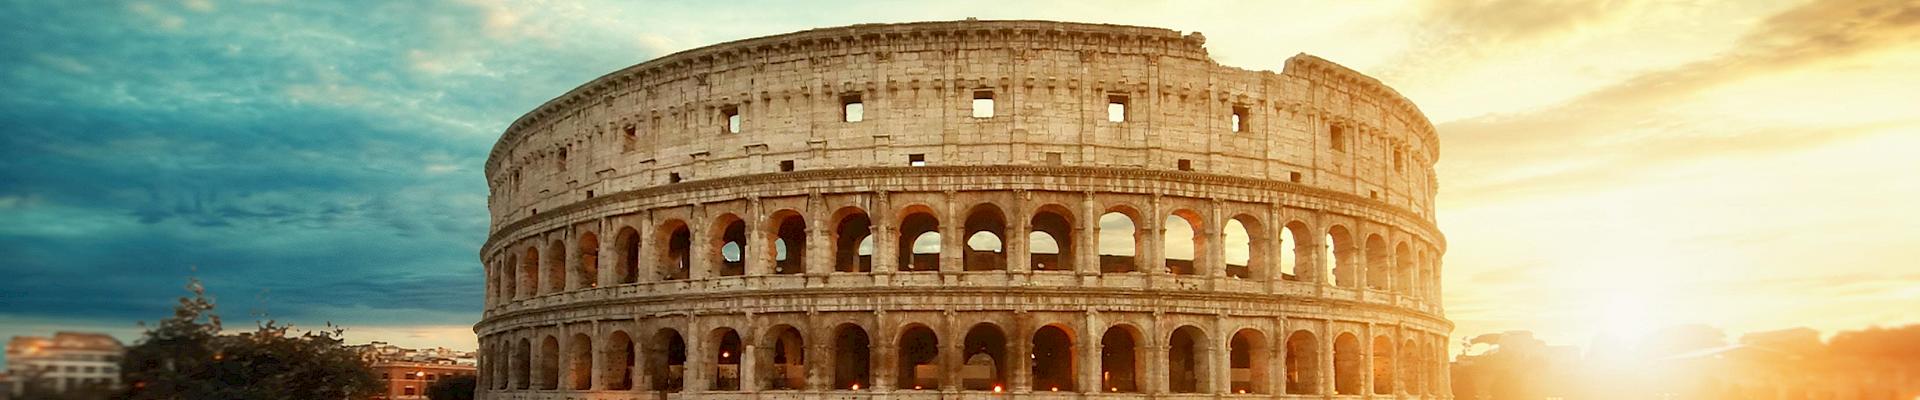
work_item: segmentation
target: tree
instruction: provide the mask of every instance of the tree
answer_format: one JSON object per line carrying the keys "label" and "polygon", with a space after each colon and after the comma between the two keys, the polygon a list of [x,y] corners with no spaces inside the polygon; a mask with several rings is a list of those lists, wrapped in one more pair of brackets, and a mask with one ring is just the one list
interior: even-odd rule
{"label": "tree", "polygon": [[426,389],[426,395],[431,400],[475,400],[475,392],[477,385],[477,377],[469,375],[462,375],[439,380]]}
{"label": "tree", "polygon": [[128,350],[121,366],[126,387],[123,398],[136,400],[211,399],[363,399],[379,392],[380,383],[359,353],[342,345],[343,329],[331,325],[325,330],[294,333],[292,327],[270,320],[259,323],[254,331],[223,335],[221,319],[212,312],[216,306],[196,279],[187,286],[193,297],[181,297],[172,318],[161,321]]}

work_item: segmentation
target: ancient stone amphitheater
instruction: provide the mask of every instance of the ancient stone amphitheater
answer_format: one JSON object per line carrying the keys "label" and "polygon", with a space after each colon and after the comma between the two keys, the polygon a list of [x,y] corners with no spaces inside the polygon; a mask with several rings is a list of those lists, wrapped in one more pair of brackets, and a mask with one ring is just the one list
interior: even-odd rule
{"label": "ancient stone amphitheater", "polygon": [[1294,56],[1280,73],[1223,67],[1209,59],[1201,34],[1142,27],[1036,21],[964,21],[831,27],[732,42],[672,54],[605,75],[542,105],[511,124],[487,159],[492,232],[481,252],[487,276],[486,316],[479,324],[483,399],[1236,398],[1449,398],[1445,356],[1451,323],[1442,317],[1438,276],[1445,241],[1433,221],[1437,136],[1415,105],[1374,79],[1310,55]]}

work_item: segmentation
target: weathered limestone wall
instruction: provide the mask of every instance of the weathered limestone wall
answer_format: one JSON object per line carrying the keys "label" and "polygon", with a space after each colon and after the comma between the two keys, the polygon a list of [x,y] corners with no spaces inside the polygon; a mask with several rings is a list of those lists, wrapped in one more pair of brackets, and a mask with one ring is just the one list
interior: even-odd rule
{"label": "weathered limestone wall", "polygon": [[[1114,397],[1449,398],[1445,363],[1449,323],[1439,302],[1444,238],[1433,222],[1433,163],[1439,152],[1431,126],[1409,102],[1372,79],[1309,55],[1294,56],[1283,73],[1237,70],[1208,61],[1201,36],[1151,28],[1031,21],[963,21],[828,28],[693,49],[609,74],[547,104],[512,124],[487,162],[494,226],[481,253],[487,278],[485,319],[479,324],[483,399],[987,397]],[[961,385],[976,327],[1004,336],[992,381],[1004,394]],[[913,329],[929,329],[938,342],[938,386],[915,389],[901,374],[913,369],[904,337]],[[1111,213],[1134,225],[1130,255],[1103,254],[1101,218]],[[1192,227],[1192,257],[1174,255],[1168,232],[1175,223]],[[937,252],[908,255],[921,229],[940,235]],[[1061,248],[1053,254],[1029,248],[1029,232],[1046,232]],[[993,118],[974,118],[971,103],[983,91],[994,98]],[[847,353],[865,356],[868,373],[844,380]],[[1108,122],[1107,105],[1116,95],[1126,102],[1126,122]],[[985,251],[964,240],[984,231],[1003,244]],[[857,97],[865,120],[845,122],[842,104]],[[1132,351],[1102,347],[1111,334],[1132,337]],[[1134,388],[1107,387],[1121,369],[1138,378]],[[1051,329],[1067,333],[1064,348],[1041,342]],[[1228,243],[1233,224],[1245,229],[1246,244]],[[729,132],[727,114],[740,114],[740,132]],[[868,337],[867,346],[848,348],[841,340]],[[799,351],[781,342],[792,331]],[[1108,358],[1131,353],[1127,365]]]}

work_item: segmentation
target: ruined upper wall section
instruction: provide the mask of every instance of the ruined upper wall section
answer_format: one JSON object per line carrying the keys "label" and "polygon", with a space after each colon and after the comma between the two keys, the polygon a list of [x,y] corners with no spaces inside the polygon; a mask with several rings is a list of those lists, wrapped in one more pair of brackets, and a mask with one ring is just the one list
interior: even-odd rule
{"label": "ruined upper wall section", "polygon": [[[1156,28],[1040,21],[978,21],[970,20],[825,28],[732,42],[670,54],[593,80],[517,119],[496,143],[486,165],[495,224],[510,222],[593,197],[707,179],[793,171],[906,166],[1049,166],[1165,170],[1241,177],[1343,192],[1432,218],[1438,139],[1430,122],[1411,102],[1371,77],[1307,54],[1291,57],[1282,72],[1248,70],[1220,65],[1209,58],[1203,35]],[[991,99],[991,118],[973,116],[969,104],[982,95]],[[846,120],[848,101],[863,104],[864,121]],[[1123,102],[1124,122],[1109,121],[1107,107]]]}
{"label": "ruined upper wall section", "polygon": [[948,38],[973,36],[982,37],[1020,38],[1032,42],[1067,42],[1100,47],[1102,51],[1125,51],[1208,60],[1203,36],[1197,33],[1185,36],[1171,29],[1119,25],[1027,20],[983,21],[971,20],[886,24],[882,23],[811,29],[787,34],[745,39],[676,52],[601,76],[545,103],[514,121],[493,148],[486,166],[487,175],[492,175],[506,148],[552,116],[582,105],[611,102],[613,93],[654,82],[663,82],[708,71],[728,68],[727,64],[771,62],[775,59],[814,56],[820,50],[847,52],[868,45],[894,46],[903,41],[932,43]]}

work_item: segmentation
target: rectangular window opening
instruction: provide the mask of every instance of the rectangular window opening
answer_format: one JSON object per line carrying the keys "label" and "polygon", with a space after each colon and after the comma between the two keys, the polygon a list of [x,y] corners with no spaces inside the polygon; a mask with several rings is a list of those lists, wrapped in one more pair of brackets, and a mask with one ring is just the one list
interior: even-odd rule
{"label": "rectangular window opening", "polygon": [[1045,155],[1047,165],[1054,166],[1059,166],[1063,164],[1063,153],[1059,152],[1047,152]]}
{"label": "rectangular window opening", "polygon": [[1238,133],[1250,131],[1249,114],[1249,109],[1244,106],[1234,106],[1232,112],[1231,120],[1232,128],[1232,132]]}
{"label": "rectangular window opening", "polygon": [[1346,140],[1343,127],[1336,125],[1330,127],[1329,144],[1330,148],[1336,151],[1345,152],[1346,150]]}
{"label": "rectangular window opening", "polygon": [[1177,161],[1177,166],[1179,170],[1184,171],[1192,171],[1193,169],[1191,160],[1185,159],[1181,159]]}
{"label": "rectangular window opening", "polygon": [[1121,123],[1127,121],[1127,114],[1128,98],[1124,95],[1114,94],[1108,96],[1107,117],[1109,122]]}
{"label": "rectangular window opening", "polygon": [[911,166],[917,167],[926,165],[926,159],[924,154],[909,154],[908,159],[910,167]]}
{"label": "rectangular window opening", "polygon": [[1302,174],[1299,172],[1289,172],[1289,181],[1293,183],[1300,183],[1302,180]]}
{"label": "rectangular window opening", "polygon": [[588,190],[585,192],[586,198],[591,199],[595,197],[595,192],[592,190]]}
{"label": "rectangular window opening", "polygon": [[864,104],[861,95],[857,94],[849,94],[841,96],[841,101],[843,113],[843,122],[860,122],[864,120]]}
{"label": "rectangular window opening", "polygon": [[623,151],[631,151],[635,150],[638,144],[637,130],[636,126],[629,125],[624,127],[623,146]]}
{"label": "rectangular window opening", "polygon": [[742,117],[738,107],[734,106],[729,106],[722,109],[721,113],[725,120],[724,133],[739,133],[742,129]]}
{"label": "rectangular window opening", "polygon": [[779,170],[782,172],[790,172],[795,170],[795,160],[784,160],[779,163]]}
{"label": "rectangular window opening", "polygon": [[994,117],[994,113],[995,101],[993,92],[989,90],[978,90],[974,92],[972,107],[972,116],[975,118],[990,118]]}
{"label": "rectangular window opening", "polygon": [[1403,151],[1399,149],[1395,149],[1393,152],[1393,158],[1394,168],[1396,172],[1405,172],[1405,159]]}
{"label": "rectangular window opening", "polygon": [[669,183],[680,183],[683,179],[680,173],[675,172],[669,174]]}

